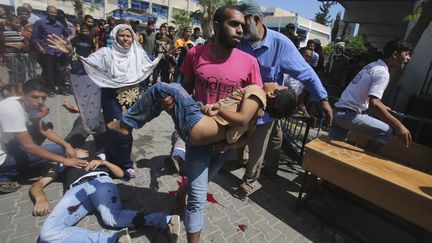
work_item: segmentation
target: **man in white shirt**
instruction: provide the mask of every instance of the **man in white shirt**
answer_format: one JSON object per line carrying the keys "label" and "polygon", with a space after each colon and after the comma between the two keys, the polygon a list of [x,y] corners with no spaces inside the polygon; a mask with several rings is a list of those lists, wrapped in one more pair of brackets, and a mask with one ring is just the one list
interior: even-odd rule
{"label": "man in white shirt", "polygon": [[[0,193],[8,193],[18,190],[20,187],[19,183],[10,181],[17,177],[21,171],[32,167],[52,161],[62,163],[67,166],[78,167],[87,165],[86,161],[74,158],[75,152],[71,145],[45,124],[41,118],[48,114],[48,110],[44,105],[46,97],[46,92],[45,87],[36,80],[29,80],[24,85],[23,89],[24,93],[23,97],[10,97],[0,102]],[[37,145],[44,141],[39,138],[47,138],[56,144]]]}
{"label": "man in white shirt", "polygon": [[[354,130],[371,136],[371,138],[366,146],[367,150],[374,151],[387,142],[393,133],[401,139],[401,143],[408,147],[412,142],[412,138],[408,129],[395,117],[391,114],[391,109],[382,103],[381,99],[390,79],[390,70],[403,69],[406,64],[410,59],[410,46],[406,41],[396,39],[387,43],[383,50],[383,58],[364,67],[351,82],[342,94],[340,99],[335,104],[333,123],[330,130],[330,136],[335,139],[340,140],[345,140],[347,135],[350,130]],[[366,114],[367,109],[373,116]]]}

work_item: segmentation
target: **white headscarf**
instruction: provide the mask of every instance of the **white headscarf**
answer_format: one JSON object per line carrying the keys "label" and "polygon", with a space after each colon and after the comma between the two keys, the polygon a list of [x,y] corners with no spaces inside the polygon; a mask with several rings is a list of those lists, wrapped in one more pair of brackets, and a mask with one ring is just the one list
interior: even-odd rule
{"label": "white headscarf", "polygon": [[[101,94],[101,88],[120,88],[137,84],[147,78],[152,71],[156,66],[160,60],[161,56],[157,58],[152,62],[147,55],[136,39],[136,36],[130,25],[121,24],[115,27],[110,34],[113,40],[113,44],[111,48],[104,47],[92,54],[87,58],[80,57],[88,76],[71,75],[71,82],[77,102],[84,125],[84,129],[90,132],[96,129],[100,126]],[[133,43],[129,49],[124,48],[116,41],[118,31],[127,29],[131,32],[133,39]]]}
{"label": "white headscarf", "polygon": [[[157,57],[152,63],[139,43],[131,26],[124,24],[119,24],[111,32],[110,36],[113,41],[112,48],[104,47],[92,54],[87,58],[81,58],[81,60],[87,73],[93,82],[100,88],[118,88],[137,84],[147,78],[158,63],[162,56]],[[128,29],[130,31],[133,38],[133,42],[130,48],[127,49],[122,47],[117,41],[117,35],[119,31]]]}
{"label": "white headscarf", "polygon": [[[339,57],[343,55],[345,50],[345,42],[337,42],[334,46],[334,51],[329,58],[329,72],[331,71],[334,63],[335,58]],[[342,52],[336,53],[336,49],[339,47],[342,47]]]}

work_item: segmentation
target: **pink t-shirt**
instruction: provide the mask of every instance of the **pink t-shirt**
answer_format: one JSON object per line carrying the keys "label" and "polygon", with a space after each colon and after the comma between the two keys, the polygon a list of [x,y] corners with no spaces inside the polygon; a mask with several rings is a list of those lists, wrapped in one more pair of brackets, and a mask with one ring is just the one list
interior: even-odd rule
{"label": "pink t-shirt", "polygon": [[256,58],[244,52],[234,48],[228,59],[220,61],[214,60],[211,56],[211,49],[214,44],[206,44],[190,49],[181,67],[181,71],[184,75],[195,78],[194,90],[195,90],[194,96],[195,100],[207,104],[211,104],[215,103],[219,100],[225,98],[231,93],[250,84],[254,84],[263,87],[261,76]]}

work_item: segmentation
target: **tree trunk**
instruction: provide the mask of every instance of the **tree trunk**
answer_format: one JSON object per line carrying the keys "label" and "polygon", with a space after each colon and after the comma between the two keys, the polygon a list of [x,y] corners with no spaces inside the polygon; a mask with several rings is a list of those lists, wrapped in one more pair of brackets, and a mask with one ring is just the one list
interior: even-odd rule
{"label": "tree trunk", "polygon": [[432,0],[425,0],[421,5],[422,11],[417,21],[407,36],[406,40],[414,47],[416,46],[420,39],[423,33],[428,26],[432,20],[432,10],[431,12],[432,6]]}
{"label": "tree trunk", "polygon": [[74,8],[77,20],[77,23],[80,24],[82,23],[84,14],[84,6],[82,0],[74,0],[73,3]]}

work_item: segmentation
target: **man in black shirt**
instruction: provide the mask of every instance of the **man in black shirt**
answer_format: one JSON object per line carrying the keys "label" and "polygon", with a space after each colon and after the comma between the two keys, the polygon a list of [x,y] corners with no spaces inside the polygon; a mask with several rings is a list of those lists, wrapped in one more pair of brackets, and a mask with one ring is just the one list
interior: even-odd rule
{"label": "man in black shirt", "polygon": [[[125,229],[118,231],[92,231],[82,228],[73,226],[88,214],[93,212],[98,213],[102,220],[107,226],[115,228],[128,228],[131,227],[138,228],[146,226],[150,226],[161,229],[166,229],[170,235],[172,242],[176,242],[180,231],[180,224],[178,215],[169,216],[162,212],[146,214],[136,211],[123,209],[121,203],[117,187],[113,180],[110,176],[120,178],[124,176],[123,170],[116,165],[104,160],[97,159],[91,160],[85,168],[57,167],[49,171],[47,175],[32,185],[30,192],[31,196],[34,198],[35,204],[32,215],[41,216],[51,213],[42,226],[40,236],[41,242],[52,242],[56,241],[71,242],[130,242],[130,237]],[[63,197],[51,212],[51,206],[42,189],[58,177],[62,178],[63,185],[66,191]]]}

